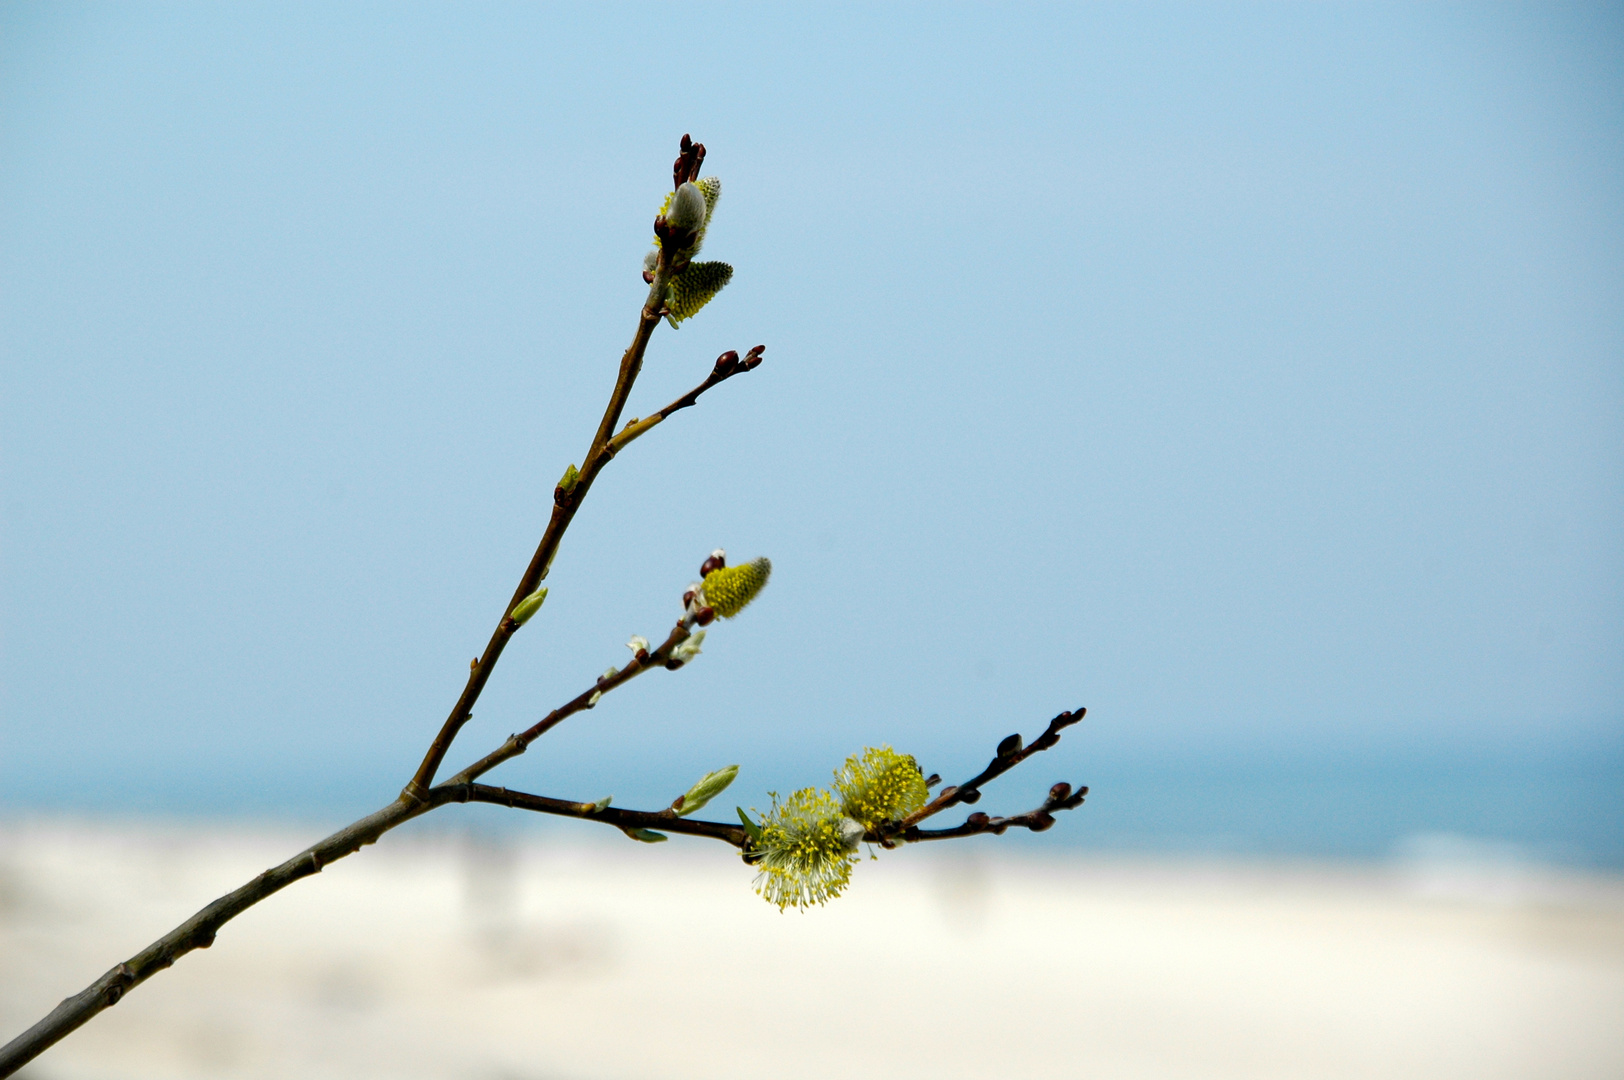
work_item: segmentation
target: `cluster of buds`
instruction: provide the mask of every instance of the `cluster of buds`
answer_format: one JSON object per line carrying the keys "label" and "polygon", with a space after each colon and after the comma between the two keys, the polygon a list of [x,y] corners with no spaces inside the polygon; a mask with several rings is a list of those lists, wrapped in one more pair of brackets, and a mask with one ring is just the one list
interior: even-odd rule
{"label": "cluster of buds", "polygon": [[642,274],[646,283],[653,283],[663,262],[667,276],[664,314],[673,327],[695,314],[729,283],[734,269],[725,262],[692,262],[699,251],[721,193],[720,178],[698,176],[706,153],[703,144],[694,144],[688,135],[684,135],[679,156],[673,166],[673,190],[667,197],[654,222],[654,249],[645,255]]}

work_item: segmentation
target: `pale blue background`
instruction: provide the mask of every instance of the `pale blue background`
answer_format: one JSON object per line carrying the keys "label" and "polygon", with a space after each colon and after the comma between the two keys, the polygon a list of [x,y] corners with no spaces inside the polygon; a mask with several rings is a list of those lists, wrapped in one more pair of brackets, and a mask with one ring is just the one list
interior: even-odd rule
{"label": "pale blue background", "polygon": [[1624,864],[1624,28],[1618,8],[1204,7],[724,7],[697,4],[603,8],[5,6],[0,12],[0,345],[4,349],[1,805],[15,812],[272,813],[332,824],[391,798],[446,712],[534,546],[557,475],[584,450],[643,294],[638,268],[681,132],[703,139],[726,190],[706,251],[738,266],[734,284],[693,323],[657,335],[630,414],[643,414],[694,384],[721,350],[767,343],[767,363],[636,445],[600,481],[557,560],[548,607],[512,646],[452,759],[466,761],[624,660],[628,634],[660,635],[709,548],[775,559],[773,587],[686,671],[642,678],[494,777],[513,786],[657,807],[706,767],[741,762],[740,801],[813,781],[865,743],[890,741],[951,776],[979,767],[999,737],[1082,703],[1091,714],[1056,750],[991,791],[982,809],[1023,809],[1055,778],[1090,783],[1097,794],[1044,843],[1379,856],[1413,833],[1450,832],[1586,862]]}

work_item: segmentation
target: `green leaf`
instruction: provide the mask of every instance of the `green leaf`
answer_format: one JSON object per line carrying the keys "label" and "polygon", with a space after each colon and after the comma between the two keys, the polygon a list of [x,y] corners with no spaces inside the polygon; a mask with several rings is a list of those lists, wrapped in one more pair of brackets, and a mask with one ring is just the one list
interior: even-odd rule
{"label": "green leaf", "polygon": [[755,845],[759,845],[762,840],[762,832],[760,826],[751,820],[742,807],[736,807],[737,813],[747,834]]}

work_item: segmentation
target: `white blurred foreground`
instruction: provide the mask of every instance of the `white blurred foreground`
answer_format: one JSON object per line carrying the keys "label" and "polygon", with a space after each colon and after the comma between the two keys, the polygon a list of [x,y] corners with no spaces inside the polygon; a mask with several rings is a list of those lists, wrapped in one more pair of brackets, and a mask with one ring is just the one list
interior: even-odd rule
{"label": "white blurred foreground", "polygon": [[[749,892],[750,871],[719,844],[680,838],[654,849],[582,827],[569,841],[411,833],[411,827],[266,901],[223,929],[213,949],[186,956],[23,1071],[36,1080],[277,1077],[617,1080],[703,1077],[1154,1078],[1213,1077],[1624,1077],[1624,882],[1543,871],[1446,842],[1418,843],[1409,862],[1367,869],[1204,862],[1004,858],[994,838],[903,851],[858,867],[850,894],[821,911],[781,915]],[[316,834],[7,823],[0,836],[0,1038],[10,1036],[211,899],[300,848]]]}

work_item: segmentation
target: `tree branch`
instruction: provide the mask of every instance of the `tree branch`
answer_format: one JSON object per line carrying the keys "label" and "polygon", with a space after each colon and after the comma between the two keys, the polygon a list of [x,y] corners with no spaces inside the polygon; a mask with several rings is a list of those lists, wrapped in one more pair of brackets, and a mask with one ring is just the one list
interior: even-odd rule
{"label": "tree branch", "polygon": [[480,784],[447,782],[432,789],[430,798],[437,805],[449,802],[484,802],[543,813],[603,822],[625,830],[646,829],[710,837],[743,849],[749,839],[745,830],[737,825],[680,817],[670,808],[658,812],[638,811],[563,800]]}
{"label": "tree branch", "polygon": [[86,989],[64,1000],[43,1019],[0,1049],[0,1077],[8,1076],[105,1009],[117,1003],[123,995],[192,950],[211,946],[220,927],[240,913],[298,880],[317,873],[328,864],[376,841],[383,833],[429,809],[429,804],[402,799],[344,828],[209,905],[127,961],[114,967]]}
{"label": "tree branch", "polygon": [[553,511],[544,535],[480,658],[473,664],[465,687],[402,795],[412,801],[422,801],[450,747],[471,712],[506,645],[518,627],[510,615],[514,607],[535,591],[544,579],[563,536],[600,470],[613,456],[607,445],[635,382],[652,332],[658,324],[669,280],[663,255],[638,322],[633,342],[624,353],[613,392],[574,485],[568,492],[556,487]]}

